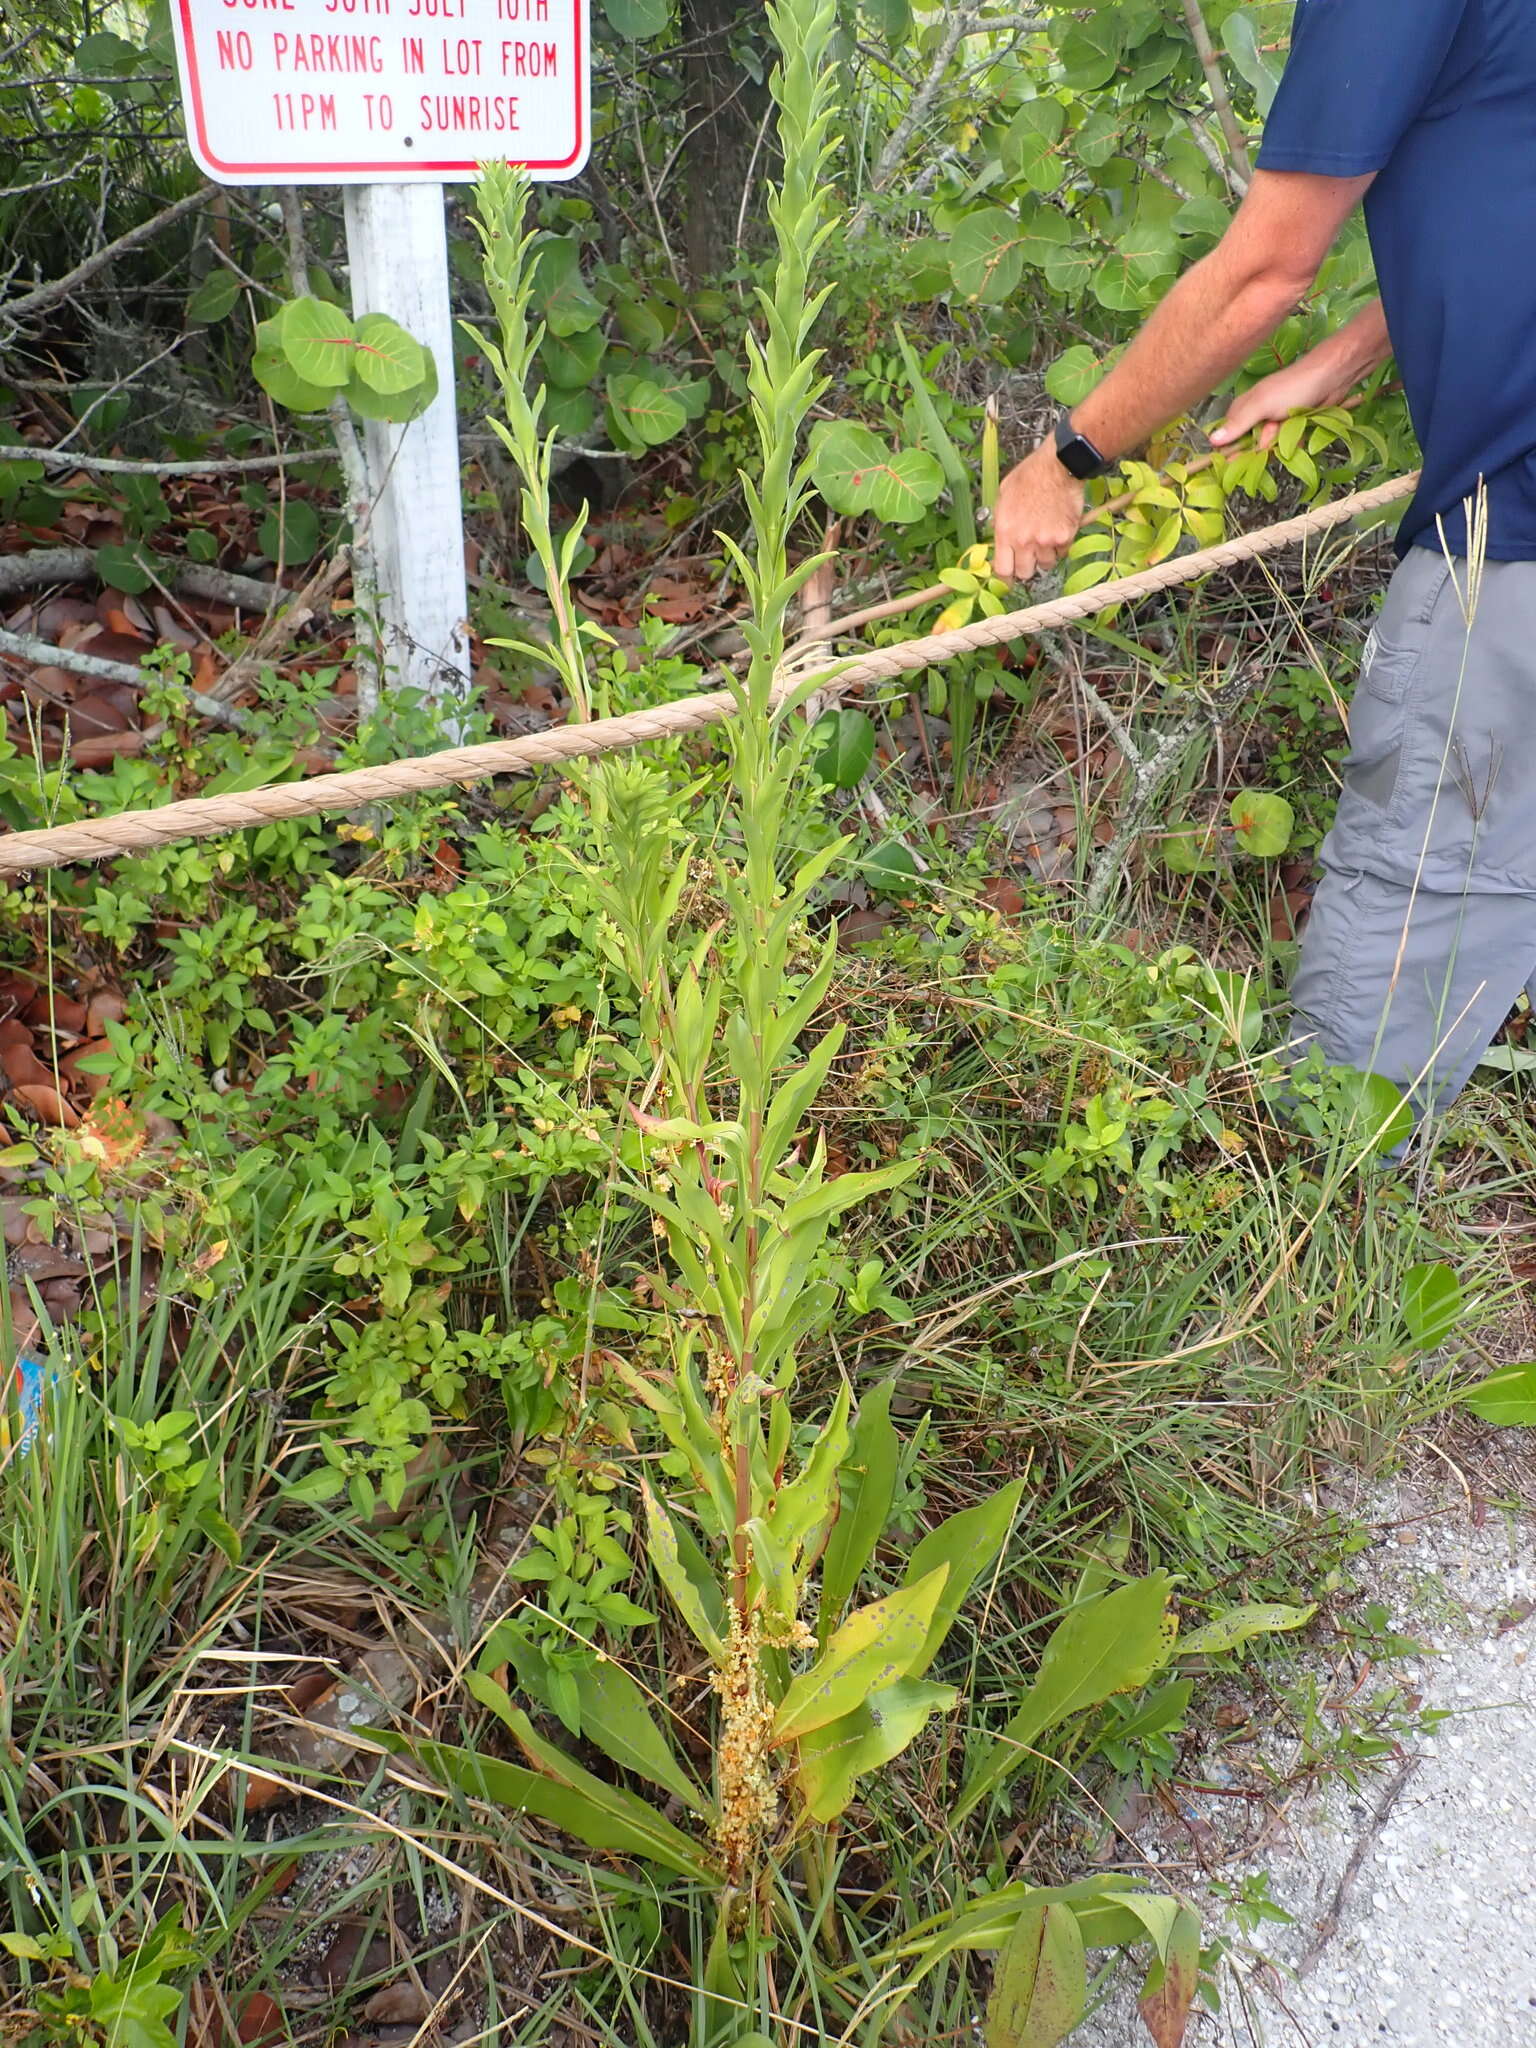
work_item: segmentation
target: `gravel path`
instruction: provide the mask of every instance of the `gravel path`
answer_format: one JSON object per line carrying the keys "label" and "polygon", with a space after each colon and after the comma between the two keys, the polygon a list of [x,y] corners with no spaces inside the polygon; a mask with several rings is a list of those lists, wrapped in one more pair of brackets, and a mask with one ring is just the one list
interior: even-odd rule
{"label": "gravel path", "polygon": [[[1244,1945],[1271,1960],[1245,1962],[1227,1975],[1224,2015],[1192,2020],[1188,2048],[1536,2048],[1536,1520],[1490,1512],[1479,1522],[1463,1507],[1415,1527],[1388,1529],[1360,1563],[1362,1594],[1386,1604],[1396,1628],[1437,1652],[1400,1670],[1427,1709],[1449,1713],[1430,1734],[1412,1739],[1404,1764],[1367,1780],[1358,1794],[1340,1784],[1296,1810],[1256,1863],[1218,1872],[1229,1886],[1249,1871],[1267,1871],[1270,1896],[1295,1917],[1292,1926],[1265,1925]],[[1148,2048],[1129,1993],[1118,1995],[1070,2048]],[[1406,1496],[1375,1505],[1372,1521],[1391,1523],[1424,1512],[1424,1502]],[[1193,1888],[1213,1927],[1222,1921],[1220,1900],[1202,1901]]]}

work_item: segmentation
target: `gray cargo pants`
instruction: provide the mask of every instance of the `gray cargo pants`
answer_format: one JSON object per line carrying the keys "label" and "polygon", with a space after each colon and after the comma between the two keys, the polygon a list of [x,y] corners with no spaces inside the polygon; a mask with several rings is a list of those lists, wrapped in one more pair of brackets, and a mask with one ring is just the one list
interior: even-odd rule
{"label": "gray cargo pants", "polygon": [[1316,1043],[1330,1063],[1381,1073],[1409,1093],[1420,1113],[1450,1105],[1524,987],[1536,998],[1536,562],[1489,562],[1467,618],[1468,564],[1413,547],[1393,579],[1353,700],[1345,782],[1335,824],[1320,850],[1325,873],[1315,899],[1294,984],[1294,1052]]}

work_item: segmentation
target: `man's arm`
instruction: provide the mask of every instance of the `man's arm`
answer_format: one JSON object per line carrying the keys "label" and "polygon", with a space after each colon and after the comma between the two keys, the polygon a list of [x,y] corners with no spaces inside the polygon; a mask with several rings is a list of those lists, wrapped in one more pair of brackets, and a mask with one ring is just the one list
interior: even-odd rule
{"label": "man's arm", "polygon": [[[1277,330],[1310,288],[1340,229],[1373,180],[1368,176],[1349,178],[1259,171],[1221,244],[1177,282],[1135,338],[1118,365],[1073,412],[1074,426],[1108,457],[1119,457],[1139,447],[1157,430],[1207,397]],[[1049,439],[1005,478],[997,505],[994,561],[997,575],[1021,580],[1053,565],[1075,537],[1083,515],[1083,488],[1062,466]]]}

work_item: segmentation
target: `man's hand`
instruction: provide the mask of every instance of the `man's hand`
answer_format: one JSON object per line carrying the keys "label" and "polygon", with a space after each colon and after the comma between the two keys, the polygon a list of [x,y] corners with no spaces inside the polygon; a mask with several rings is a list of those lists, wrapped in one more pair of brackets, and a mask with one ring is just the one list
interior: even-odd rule
{"label": "man's hand", "polygon": [[1257,447],[1267,450],[1273,445],[1284,422],[1294,415],[1337,404],[1350,392],[1354,379],[1342,380],[1334,366],[1317,360],[1315,351],[1264,378],[1235,400],[1222,424],[1212,431],[1209,438],[1216,447],[1228,447],[1257,428]]}
{"label": "man's hand", "polygon": [[1074,541],[1082,521],[1085,503],[1084,486],[1068,472],[1058,458],[1053,440],[1046,441],[1002,480],[995,512],[993,563],[995,575],[1004,580],[1024,581],[1055,564]]}
{"label": "man's hand", "polygon": [[1216,447],[1228,447],[1248,432],[1258,429],[1257,447],[1271,448],[1284,422],[1292,415],[1342,403],[1354,387],[1390,357],[1391,344],[1381,303],[1377,299],[1350,322],[1293,363],[1259,381],[1233,403],[1224,422],[1209,435]]}

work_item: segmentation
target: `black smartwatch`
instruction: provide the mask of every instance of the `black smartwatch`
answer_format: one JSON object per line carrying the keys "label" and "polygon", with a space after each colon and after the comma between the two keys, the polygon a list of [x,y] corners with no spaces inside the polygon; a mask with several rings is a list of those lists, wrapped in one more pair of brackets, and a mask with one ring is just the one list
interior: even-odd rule
{"label": "black smartwatch", "polygon": [[1074,478],[1085,482],[1107,476],[1115,466],[1114,462],[1105,458],[1094,444],[1074,428],[1069,410],[1063,409],[1053,430],[1057,458]]}

